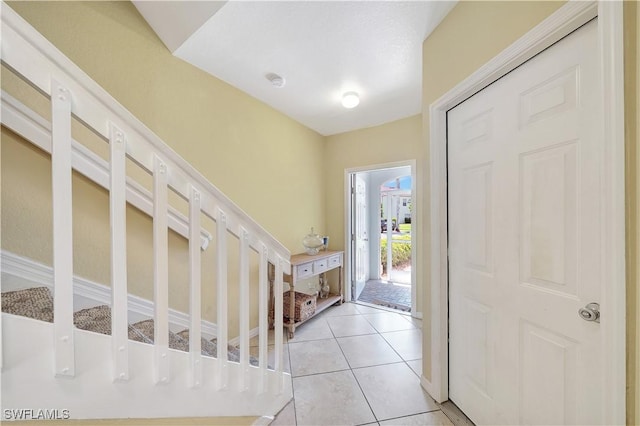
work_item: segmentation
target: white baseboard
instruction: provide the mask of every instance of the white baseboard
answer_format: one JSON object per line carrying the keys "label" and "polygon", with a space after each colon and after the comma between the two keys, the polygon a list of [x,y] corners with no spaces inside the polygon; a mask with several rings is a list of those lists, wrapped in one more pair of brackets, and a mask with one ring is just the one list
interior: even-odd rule
{"label": "white baseboard", "polygon": [[420,378],[420,382],[422,387],[436,402],[440,404],[448,400],[448,396],[443,398],[441,393],[435,387],[432,382],[426,379],[423,374]]}
{"label": "white baseboard", "polygon": [[431,382],[424,377],[424,375],[421,375],[420,379],[420,383],[422,387],[431,397],[435,399],[435,394],[433,391],[433,386]]}
{"label": "white baseboard", "polygon": [[[49,266],[4,250],[0,250],[1,291],[6,292],[40,286],[45,286],[53,290],[53,268]],[[111,291],[109,287],[74,275],[74,309],[78,310],[101,305],[111,305]],[[141,320],[154,318],[153,301],[129,294],[128,299],[129,322],[134,323]],[[189,314],[169,309],[170,330],[177,332],[189,328],[190,323]],[[214,338],[217,334],[216,324],[202,320],[202,335],[207,338]],[[250,337],[258,336],[258,327],[250,330]],[[237,336],[236,338],[229,340],[229,344],[236,345],[240,342]]]}

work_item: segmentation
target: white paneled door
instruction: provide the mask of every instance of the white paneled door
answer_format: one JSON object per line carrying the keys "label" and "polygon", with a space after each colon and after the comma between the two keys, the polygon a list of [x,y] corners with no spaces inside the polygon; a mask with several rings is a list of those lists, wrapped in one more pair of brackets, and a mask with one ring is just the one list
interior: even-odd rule
{"label": "white paneled door", "polygon": [[368,222],[367,197],[367,187],[366,182],[360,175],[355,175],[355,186],[354,190],[355,196],[355,221],[354,225],[355,231],[355,284],[356,288],[355,299],[358,298],[366,283],[367,276],[369,253]]}
{"label": "white paneled door", "polygon": [[602,180],[604,152],[601,124],[601,97],[597,61],[597,23],[592,21],[448,112],[448,170],[450,347],[449,352],[450,398],[477,424],[590,424],[603,422],[603,374],[602,351],[604,334],[598,322],[584,320],[577,312],[591,302],[600,303],[602,280]]}

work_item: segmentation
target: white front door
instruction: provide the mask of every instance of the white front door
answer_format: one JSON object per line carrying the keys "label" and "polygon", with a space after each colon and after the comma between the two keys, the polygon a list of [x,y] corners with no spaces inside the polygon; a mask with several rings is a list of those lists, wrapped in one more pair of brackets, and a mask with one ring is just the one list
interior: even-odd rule
{"label": "white front door", "polygon": [[601,135],[601,95],[597,63],[597,24],[594,20],[448,112],[448,171],[450,344],[449,349],[450,398],[477,424],[590,424],[602,422],[603,382],[602,346],[605,340],[599,323],[584,321],[577,310],[592,302],[600,302],[602,276],[602,183],[604,142]]}
{"label": "white front door", "polygon": [[369,266],[369,250],[367,197],[367,190],[366,181],[361,177],[356,174],[354,191],[355,193],[355,222],[354,226],[355,242],[355,286],[356,290],[354,299],[357,300],[366,283],[367,277],[367,273]]}

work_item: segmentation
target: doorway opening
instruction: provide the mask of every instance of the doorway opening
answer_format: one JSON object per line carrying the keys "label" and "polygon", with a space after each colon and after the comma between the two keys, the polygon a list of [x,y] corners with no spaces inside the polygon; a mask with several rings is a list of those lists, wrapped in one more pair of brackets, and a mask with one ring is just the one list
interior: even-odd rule
{"label": "doorway opening", "polygon": [[348,243],[347,263],[350,297],[352,301],[380,306],[402,312],[415,314],[415,269],[413,252],[416,242],[414,205],[415,207],[415,161],[411,161],[392,165],[373,166],[371,168],[347,171],[348,194],[347,219],[347,238]]}

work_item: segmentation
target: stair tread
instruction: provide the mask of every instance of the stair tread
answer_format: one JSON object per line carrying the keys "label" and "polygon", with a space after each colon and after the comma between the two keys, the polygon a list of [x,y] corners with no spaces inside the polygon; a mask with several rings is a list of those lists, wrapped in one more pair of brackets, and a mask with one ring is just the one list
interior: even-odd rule
{"label": "stair tread", "polygon": [[105,305],[94,307],[81,310],[74,313],[74,323],[76,327],[84,330],[91,331],[107,335],[111,335],[111,311],[109,307]]}
{"label": "stair tread", "polygon": [[[27,289],[4,292],[1,295],[2,312],[31,318],[47,322],[53,322],[53,297],[48,287],[36,287]],[[77,328],[106,335],[111,335],[111,308],[107,305],[101,305],[74,312],[74,323]],[[154,337],[154,319],[147,319],[128,325],[128,339],[153,345]],[[190,330],[186,329],[176,333],[169,331],[169,347],[173,349],[188,352],[189,348]],[[206,356],[217,357],[217,342],[215,338],[210,340],[201,337],[201,346],[202,354]],[[240,358],[239,349],[231,345],[227,345],[228,361],[239,362]],[[255,357],[250,357],[250,364],[257,366],[259,362]]]}
{"label": "stair tread", "polygon": [[50,290],[46,287],[37,287],[28,289],[3,292],[1,295],[2,312],[26,317],[47,322],[53,322],[53,297]]}
{"label": "stair tread", "polygon": [[[109,306],[105,305],[101,305],[95,307],[83,309],[74,313],[74,323],[77,328],[84,330],[107,335],[111,335],[111,310]],[[153,343],[137,330],[132,325],[128,325],[128,339],[145,343]]]}
{"label": "stair tread", "polygon": [[[216,339],[208,340],[204,338],[201,338],[201,349],[203,355],[208,355],[214,357],[217,355],[217,342],[214,340]],[[177,333],[177,335],[184,339],[188,342],[190,338],[189,329],[185,329]]]}
{"label": "stair tread", "polygon": [[[143,320],[131,325],[135,329],[139,331],[148,339],[152,342],[154,341],[154,319],[149,319],[147,320]],[[169,348],[184,351],[189,351],[189,341],[181,337],[177,334],[169,331]]]}

